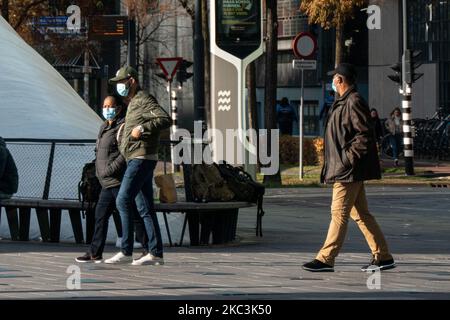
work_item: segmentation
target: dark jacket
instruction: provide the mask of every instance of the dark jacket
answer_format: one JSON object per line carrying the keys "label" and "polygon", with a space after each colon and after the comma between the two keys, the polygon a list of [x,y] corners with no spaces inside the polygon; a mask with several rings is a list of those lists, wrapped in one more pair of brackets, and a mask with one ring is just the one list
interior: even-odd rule
{"label": "dark jacket", "polygon": [[18,172],[13,158],[9,150],[7,149],[5,141],[0,136],[0,193],[12,195],[18,191]]}
{"label": "dark jacket", "polygon": [[112,122],[111,126],[106,120],[102,125],[99,132],[96,144],[96,158],[95,162],[96,168],[96,174],[103,188],[110,188],[120,186],[126,167],[125,158],[120,154],[117,139],[117,134],[120,127],[124,122],[124,116]]}
{"label": "dark jacket", "polygon": [[367,104],[354,87],[348,90],[342,97],[337,98],[333,104],[325,127],[324,140],[324,165],[322,169],[321,182],[329,183],[362,181],[381,178],[381,172],[376,143],[374,128],[374,124],[371,118],[369,108]]}
{"label": "dark jacket", "polygon": [[381,121],[377,116],[376,118],[372,118],[373,121],[375,126],[375,134],[377,142],[381,142],[383,135],[383,131]]}
{"label": "dark jacket", "polygon": [[[157,157],[160,133],[161,130],[168,128],[171,124],[171,119],[165,110],[161,107],[153,96],[140,89],[130,102],[128,106],[125,122],[123,137],[120,146],[120,150],[122,154],[128,160],[142,156],[153,156]],[[134,139],[131,135],[132,130],[139,125],[143,126],[144,131],[139,139]]]}

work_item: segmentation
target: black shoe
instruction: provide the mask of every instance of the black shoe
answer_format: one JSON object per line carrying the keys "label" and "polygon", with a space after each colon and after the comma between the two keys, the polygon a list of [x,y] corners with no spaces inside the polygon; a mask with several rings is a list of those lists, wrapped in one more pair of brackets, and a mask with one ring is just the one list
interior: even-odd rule
{"label": "black shoe", "polygon": [[370,264],[363,267],[361,269],[363,272],[372,271],[372,272],[377,271],[392,269],[396,267],[394,260],[392,259],[382,261],[378,261],[374,259],[373,259]]}
{"label": "black shoe", "polygon": [[80,257],[77,257],[75,260],[80,263],[87,263],[92,262],[97,263],[101,263],[103,259],[100,255],[100,257],[92,257],[90,253],[86,253],[86,254]]}
{"label": "black shoe", "polygon": [[314,260],[310,262],[303,265],[303,269],[308,271],[315,272],[334,272],[334,270],[333,266],[327,265],[316,259],[314,259]]}

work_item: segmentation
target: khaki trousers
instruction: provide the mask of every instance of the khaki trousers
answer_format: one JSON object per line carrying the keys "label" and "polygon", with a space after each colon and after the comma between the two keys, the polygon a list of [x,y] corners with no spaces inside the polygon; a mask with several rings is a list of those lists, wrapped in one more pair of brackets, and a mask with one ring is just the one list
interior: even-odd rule
{"label": "khaki trousers", "polygon": [[342,183],[335,183],[333,186],[333,195],[331,209],[331,214],[332,218],[324,245],[317,255],[316,259],[328,265],[334,266],[335,258],[337,257],[346,237],[348,221],[350,216],[358,225],[366,240],[374,258],[381,261],[392,259],[392,255],[389,252],[386,241],[382,232],[374,217],[369,212],[363,181],[360,182]]}

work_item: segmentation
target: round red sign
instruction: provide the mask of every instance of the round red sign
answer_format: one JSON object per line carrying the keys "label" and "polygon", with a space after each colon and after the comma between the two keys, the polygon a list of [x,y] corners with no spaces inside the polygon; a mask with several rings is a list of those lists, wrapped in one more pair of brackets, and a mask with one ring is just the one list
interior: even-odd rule
{"label": "round red sign", "polygon": [[316,51],[317,47],[317,42],[315,38],[311,33],[307,32],[300,32],[294,39],[292,43],[292,48],[294,52],[295,56],[301,59],[307,59],[312,57]]}

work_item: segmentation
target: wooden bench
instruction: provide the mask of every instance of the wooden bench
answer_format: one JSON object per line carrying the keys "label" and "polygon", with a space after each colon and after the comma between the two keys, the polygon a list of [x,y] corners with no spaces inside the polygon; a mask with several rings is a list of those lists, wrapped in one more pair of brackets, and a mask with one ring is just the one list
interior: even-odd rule
{"label": "wooden bench", "polygon": [[[18,240],[25,241],[29,240],[29,233],[31,209],[35,209],[43,242],[59,242],[62,212],[68,210],[76,243],[84,243],[81,212],[87,209],[86,220],[86,243],[90,243],[93,234],[95,221],[94,212],[77,200],[48,200],[25,198],[13,198],[5,200],[0,200],[0,208],[5,207],[6,214],[12,240]],[[155,203],[155,211],[163,213],[167,235],[171,246],[173,245],[169,226],[166,214],[176,212],[185,214],[179,245],[182,245],[187,223],[189,223],[190,245],[196,245],[208,243],[211,232],[213,236],[213,243],[233,241],[236,229],[238,209],[255,206],[255,204],[246,202],[213,202],[207,203],[185,202],[178,202],[173,204],[161,203]],[[120,218],[116,212],[113,216],[119,236],[121,236]],[[257,216],[257,236],[261,231],[261,217]]]}

